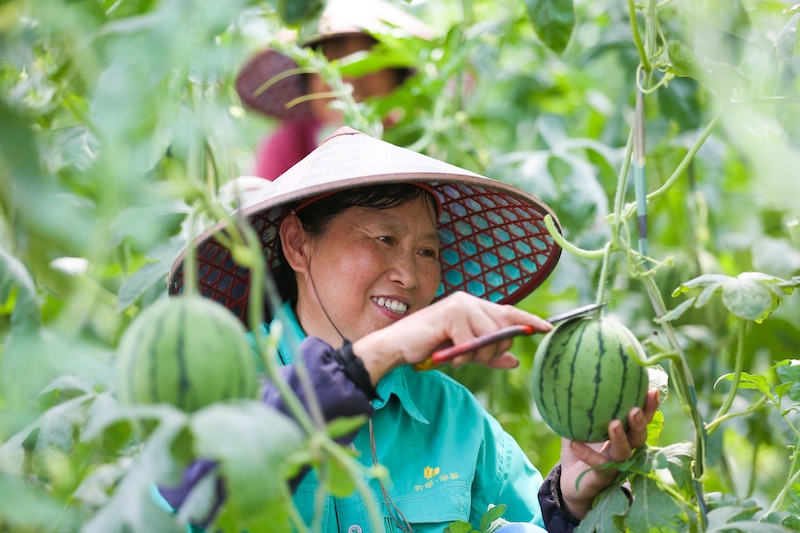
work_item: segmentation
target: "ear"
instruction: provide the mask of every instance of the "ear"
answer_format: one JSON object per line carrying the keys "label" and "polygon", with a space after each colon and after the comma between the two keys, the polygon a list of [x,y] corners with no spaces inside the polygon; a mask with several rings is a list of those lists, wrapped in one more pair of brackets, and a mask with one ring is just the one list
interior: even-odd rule
{"label": "ear", "polygon": [[303,247],[305,234],[299,221],[295,215],[290,214],[283,219],[280,224],[279,233],[283,253],[290,267],[296,272],[305,272],[307,269],[307,261],[305,260]]}

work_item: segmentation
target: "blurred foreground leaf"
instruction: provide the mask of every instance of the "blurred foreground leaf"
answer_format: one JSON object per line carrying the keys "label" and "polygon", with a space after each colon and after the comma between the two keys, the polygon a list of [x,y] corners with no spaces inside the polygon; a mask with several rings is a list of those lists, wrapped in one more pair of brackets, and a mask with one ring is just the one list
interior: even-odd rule
{"label": "blurred foreground leaf", "polygon": [[525,0],[529,19],[537,34],[544,44],[559,56],[565,49],[570,39],[576,20],[573,0]]}

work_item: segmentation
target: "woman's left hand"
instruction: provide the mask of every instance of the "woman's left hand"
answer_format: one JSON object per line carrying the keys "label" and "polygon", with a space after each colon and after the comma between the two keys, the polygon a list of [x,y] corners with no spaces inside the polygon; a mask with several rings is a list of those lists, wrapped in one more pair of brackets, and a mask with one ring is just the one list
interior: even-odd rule
{"label": "woman's left hand", "polygon": [[[635,408],[631,409],[628,416],[629,428],[626,433],[620,420],[613,420],[609,425],[609,441],[589,444],[562,438],[561,465],[561,477],[560,486],[563,500],[571,514],[581,520],[591,508],[596,496],[614,480],[618,470],[603,470],[596,468],[609,462],[623,462],[629,458],[633,450],[645,444],[647,437],[647,425],[652,419],[659,405],[658,389],[650,389],[647,394],[644,409]],[[595,467],[580,478],[580,483],[576,489],[576,480],[591,467]]]}

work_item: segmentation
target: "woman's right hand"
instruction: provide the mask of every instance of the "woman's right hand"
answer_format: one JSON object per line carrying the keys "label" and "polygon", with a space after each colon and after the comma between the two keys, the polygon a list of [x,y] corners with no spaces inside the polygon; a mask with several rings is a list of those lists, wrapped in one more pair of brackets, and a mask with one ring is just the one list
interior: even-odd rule
{"label": "woman's right hand", "polygon": [[[462,292],[451,295],[384,328],[368,334],[353,343],[353,353],[363,360],[374,385],[387,373],[398,366],[419,363],[426,360],[434,351],[451,345],[469,342],[479,337],[513,325],[530,325],[536,332],[546,333],[552,329],[552,325],[542,318],[509,305],[496,304]],[[515,368],[519,363],[516,357],[507,351],[513,343],[513,339],[508,339],[455,357],[449,364],[456,367],[469,363],[475,363],[494,368]]]}

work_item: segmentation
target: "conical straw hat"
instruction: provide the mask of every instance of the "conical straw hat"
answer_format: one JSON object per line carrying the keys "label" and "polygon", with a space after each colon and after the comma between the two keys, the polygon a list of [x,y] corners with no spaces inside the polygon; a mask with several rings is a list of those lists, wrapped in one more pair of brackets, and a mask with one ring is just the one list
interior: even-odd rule
{"label": "conical straw hat", "polygon": [[[340,129],[306,157],[248,200],[235,215],[249,221],[260,238],[267,267],[274,273],[282,261],[278,248],[280,222],[291,209],[305,200],[361,186],[385,183],[404,183],[419,184],[435,192],[441,205],[439,221],[440,255],[442,275],[437,299],[460,290],[494,302],[513,304],[525,297],[544,281],[556,265],[561,251],[545,227],[543,216],[551,214],[557,226],[558,221],[551,209],[537,197],[523,190],[374,138],[345,126]],[[198,279],[201,294],[220,302],[246,322],[250,270],[236,264],[230,252],[214,237],[234,222],[227,218],[196,239]],[[174,295],[182,290],[184,252],[174,264],[168,279],[169,292]]]}

